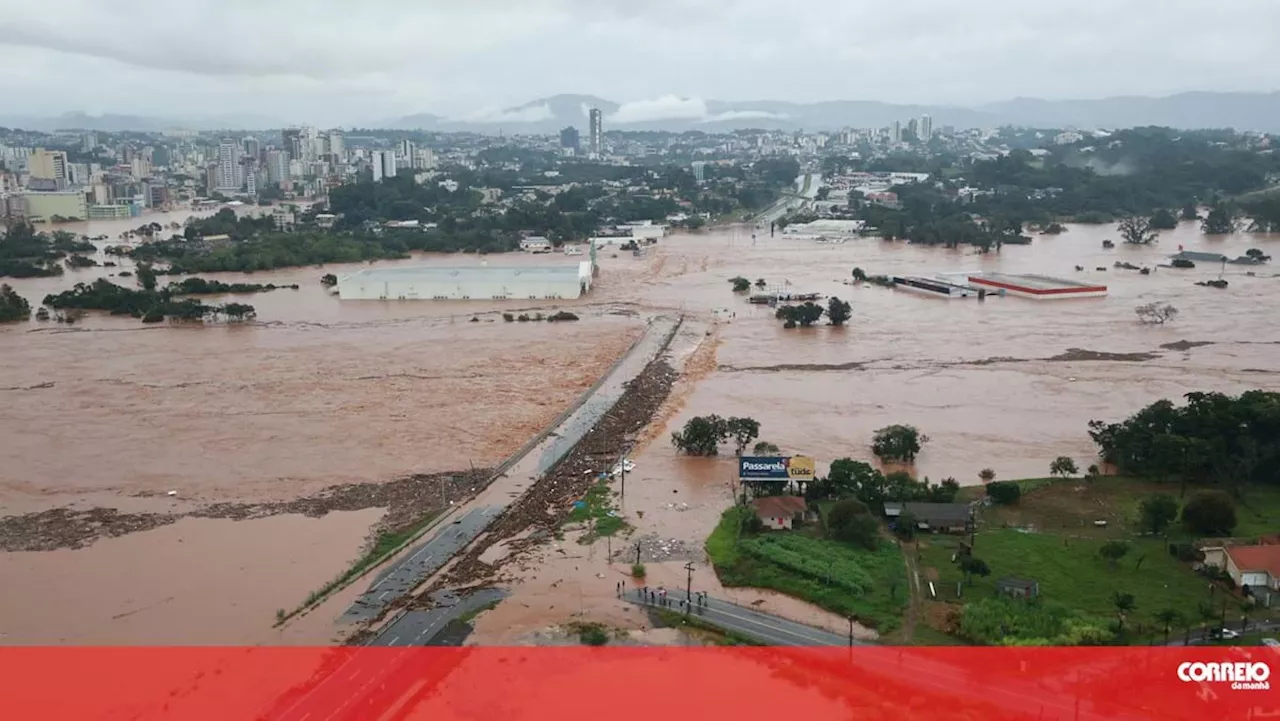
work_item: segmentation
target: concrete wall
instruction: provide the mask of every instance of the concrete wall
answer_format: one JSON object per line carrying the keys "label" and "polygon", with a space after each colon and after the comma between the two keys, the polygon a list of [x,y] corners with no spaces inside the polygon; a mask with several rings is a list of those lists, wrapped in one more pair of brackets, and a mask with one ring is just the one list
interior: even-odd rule
{"label": "concrete wall", "polygon": [[26,210],[28,217],[37,216],[48,219],[55,215],[70,218],[87,219],[88,215],[87,203],[84,194],[79,192],[31,192],[25,194]]}
{"label": "concrete wall", "polygon": [[472,300],[507,299],[520,300],[571,299],[581,297],[582,285],[578,278],[496,278],[491,280],[471,279],[448,282],[409,278],[392,281],[380,281],[370,278],[356,277],[348,280],[340,280],[338,285],[339,295],[341,299],[383,299]]}

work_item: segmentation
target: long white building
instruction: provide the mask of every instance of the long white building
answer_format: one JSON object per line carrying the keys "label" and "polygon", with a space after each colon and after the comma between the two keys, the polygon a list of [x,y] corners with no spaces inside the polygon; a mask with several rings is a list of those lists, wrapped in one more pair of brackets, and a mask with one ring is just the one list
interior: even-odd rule
{"label": "long white building", "polygon": [[337,286],[339,297],[345,300],[405,300],[414,299],[437,300],[553,300],[578,298],[589,291],[593,277],[591,261],[557,266],[527,267],[434,267],[430,266],[363,269],[339,279]]}

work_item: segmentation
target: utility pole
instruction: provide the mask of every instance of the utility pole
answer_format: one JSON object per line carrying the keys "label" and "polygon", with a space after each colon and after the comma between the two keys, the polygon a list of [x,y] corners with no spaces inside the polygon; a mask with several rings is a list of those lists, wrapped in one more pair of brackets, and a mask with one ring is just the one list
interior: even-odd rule
{"label": "utility pole", "polygon": [[620,511],[625,513],[625,488],[626,466],[627,460],[624,452],[619,463],[620,475]]}
{"label": "utility pole", "polygon": [[686,615],[692,603],[691,583],[692,573],[695,567],[691,560],[685,564],[684,568],[687,570],[686,605]]}
{"label": "utility pole", "polygon": [[635,546],[636,558],[635,563],[638,564],[640,563],[641,555],[641,543],[638,539]]}
{"label": "utility pole", "polygon": [[848,639],[849,647],[852,648],[854,644],[854,618],[851,614],[847,619],[849,623],[849,634]]}

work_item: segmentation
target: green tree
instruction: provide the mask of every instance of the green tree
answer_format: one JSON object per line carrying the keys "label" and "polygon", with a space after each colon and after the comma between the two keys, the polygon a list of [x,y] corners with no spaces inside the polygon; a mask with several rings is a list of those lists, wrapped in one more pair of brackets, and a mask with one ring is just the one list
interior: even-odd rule
{"label": "green tree", "polygon": [[335,274],[330,273],[322,276],[321,281],[320,281],[322,285],[328,287],[337,285],[338,279]]}
{"label": "green tree", "polygon": [[1181,519],[1188,531],[1200,535],[1229,535],[1237,524],[1235,505],[1230,496],[1225,491],[1213,490],[1197,492],[1190,497],[1182,508]]}
{"label": "green tree", "polygon": [[898,517],[895,523],[895,533],[901,538],[905,540],[913,540],[917,529],[918,520],[914,515],[908,511],[903,511]]}
{"label": "green tree", "polygon": [[157,274],[150,263],[138,263],[136,271],[137,281],[142,288],[147,291],[155,291],[157,283]]}
{"label": "green tree", "polygon": [[758,437],[761,423],[751,418],[731,417],[726,422],[726,430],[728,434],[734,441],[736,446],[735,454],[741,456],[746,446]]}
{"label": "green tree", "polygon": [[869,513],[866,505],[854,499],[845,499],[834,504],[827,515],[827,530],[831,537],[842,542],[853,543],[873,551],[878,547],[879,537],[879,522]]}
{"label": "green tree", "polygon": [[1155,241],[1159,233],[1152,229],[1151,219],[1139,216],[1129,216],[1120,221],[1117,229],[1125,243],[1140,245],[1148,245]]}
{"label": "green tree", "polygon": [[1058,476],[1064,478],[1078,473],[1078,469],[1073,459],[1065,456],[1058,456],[1050,465],[1050,472],[1052,476]]}
{"label": "green tree", "polygon": [[1157,534],[1164,532],[1178,517],[1179,507],[1178,500],[1166,494],[1159,494],[1143,500],[1140,505],[1140,512],[1144,529]]}
{"label": "green tree", "polygon": [[826,311],[819,305],[807,300],[804,304],[779,306],[775,312],[775,317],[784,321],[784,328],[808,327],[821,318]]}
{"label": "green tree", "polygon": [[920,433],[913,425],[896,424],[880,428],[874,432],[871,448],[874,454],[882,460],[893,461],[910,462],[914,460],[920,451],[923,444],[927,443],[929,439],[926,435]]}
{"label": "green tree", "polygon": [[851,304],[838,298],[833,296],[828,300],[827,316],[831,325],[836,326],[842,326],[851,316]]}
{"label": "green tree", "polygon": [[729,282],[733,287],[733,292],[746,292],[751,288],[751,283],[746,277],[737,276],[730,279]]}
{"label": "green tree", "polygon": [[27,320],[30,314],[30,306],[27,300],[17,293],[8,284],[2,284],[0,288],[0,322],[9,322]]}
{"label": "green tree", "polygon": [[987,495],[996,503],[1002,505],[1008,505],[1017,503],[1020,498],[1021,492],[1021,486],[1015,482],[1007,481],[993,482],[986,485]]}
{"label": "green tree", "polygon": [[966,585],[972,586],[972,580],[974,576],[986,577],[991,574],[991,570],[987,563],[979,558],[971,555],[963,555],[959,560],[959,565],[965,576]]}
{"label": "green tree", "polygon": [[1211,235],[1220,235],[1234,233],[1237,229],[1237,219],[1235,210],[1224,202],[1220,201],[1212,206],[1209,213],[1201,223],[1201,229],[1204,234]]}
{"label": "green tree", "polygon": [[1150,217],[1149,224],[1151,229],[1160,230],[1169,230],[1176,229],[1178,224],[1178,218],[1168,209],[1160,208]]}
{"label": "green tree", "polygon": [[995,471],[990,468],[984,468],[979,473],[979,477],[984,483],[989,484],[995,479],[996,475]]}
{"label": "green tree", "polygon": [[1118,612],[1119,629],[1123,634],[1125,616],[1136,608],[1136,601],[1134,596],[1130,593],[1118,591],[1114,591],[1112,597],[1113,604]]}
{"label": "green tree", "polygon": [[1184,622],[1183,615],[1178,610],[1167,608],[1156,613],[1154,618],[1162,624],[1164,633],[1164,643],[1168,646],[1171,628]]}
{"label": "green tree", "polygon": [[1199,218],[1197,204],[1193,201],[1188,201],[1182,208],[1180,215],[1180,220],[1198,220]]}
{"label": "green tree", "polygon": [[758,278],[755,283],[755,287],[759,289],[763,289],[767,287],[767,281],[763,278]]}
{"label": "green tree", "polygon": [[685,424],[682,430],[672,434],[672,443],[680,451],[689,455],[702,456],[712,456],[718,454],[718,444],[727,439],[728,435],[727,421],[715,414],[707,416],[690,418]]}
{"label": "green tree", "polygon": [[758,441],[753,448],[753,453],[758,456],[767,455],[775,455],[780,452],[780,448],[776,445],[770,442],[764,441]]}
{"label": "green tree", "polygon": [[1129,553],[1130,547],[1128,543],[1123,541],[1109,541],[1101,546],[1098,552],[1100,556],[1107,560],[1109,564],[1113,567],[1117,564],[1119,560]]}
{"label": "green tree", "polygon": [[852,272],[852,277],[855,282],[865,282],[868,277],[864,271],[859,267],[855,267]]}

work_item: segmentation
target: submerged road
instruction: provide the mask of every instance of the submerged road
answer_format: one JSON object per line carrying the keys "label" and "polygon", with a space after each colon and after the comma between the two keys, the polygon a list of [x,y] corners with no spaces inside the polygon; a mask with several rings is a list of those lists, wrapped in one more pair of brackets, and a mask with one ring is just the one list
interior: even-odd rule
{"label": "submerged road", "polygon": [[548,434],[513,461],[508,468],[474,499],[456,509],[428,532],[421,543],[408,550],[386,570],[381,572],[366,591],[341,616],[344,622],[370,621],[379,618],[395,600],[410,592],[436,573],[456,554],[485,532],[497,518],[558,461],[612,408],[625,391],[628,383],[666,349],[682,319],[663,316],[652,320],[644,335],[586,395],[585,399],[559,422]]}
{"label": "submerged road", "polygon": [[[851,645],[849,637],[822,629],[746,608],[707,596],[705,606],[694,605],[691,609],[691,615],[725,630],[773,646],[831,646],[868,645],[855,639]],[[667,590],[667,605],[661,605],[648,599],[639,588],[624,592],[624,600],[647,607],[682,613],[681,601],[686,597],[683,590]]]}
{"label": "submerged road", "polygon": [[454,554],[469,544],[488,527],[489,522],[500,512],[499,506],[475,507],[450,522],[442,522],[430,538],[411,550],[408,555],[380,573],[368,589],[358,597],[343,615],[342,621],[362,621],[374,619],[381,615],[390,603],[419,585],[445,565]]}
{"label": "submerged road", "polygon": [[506,595],[498,589],[486,588],[461,596],[451,591],[441,591],[433,594],[431,599],[436,605],[430,609],[409,611],[390,622],[367,646],[416,646],[437,645],[432,643],[435,638],[452,620],[480,610],[502,599]]}

